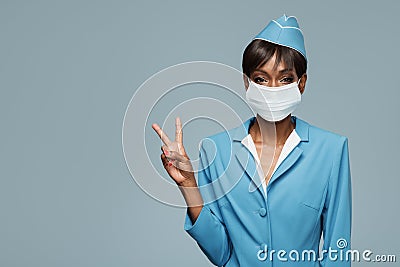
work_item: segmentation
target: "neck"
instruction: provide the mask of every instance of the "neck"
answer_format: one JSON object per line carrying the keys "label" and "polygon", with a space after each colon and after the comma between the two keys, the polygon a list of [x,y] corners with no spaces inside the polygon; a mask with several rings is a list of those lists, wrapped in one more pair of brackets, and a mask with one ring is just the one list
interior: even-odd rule
{"label": "neck", "polygon": [[260,117],[257,113],[256,119],[250,127],[249,131],[255,143],[260,143],[264,145],[271,145],[278,146],[283,145],[290,134],[295,128],[295,124],[291,120],[291,114],[284,119],[278,122],[273,122],[267,121]]}

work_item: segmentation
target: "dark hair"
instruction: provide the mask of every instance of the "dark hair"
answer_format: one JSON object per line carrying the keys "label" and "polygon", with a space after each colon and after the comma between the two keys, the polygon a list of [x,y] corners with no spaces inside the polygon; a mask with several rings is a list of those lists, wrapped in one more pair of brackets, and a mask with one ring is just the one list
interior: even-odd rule
{"label": "dark hair", "polygon": [[307,62],[302,54],[295,50],[294,49],[272,43],[264,40],[258,39],[254,39],[246,48],[243,54],[242,64],[242,68],[243,72],[250,78],[250,75],[255,69],[260,67],[269,61],[272,56],[276,53],[276,61],[274,67],[275,68],[283,61],[287,68],[294,68],[299,79],[306,72],[307,68]]}

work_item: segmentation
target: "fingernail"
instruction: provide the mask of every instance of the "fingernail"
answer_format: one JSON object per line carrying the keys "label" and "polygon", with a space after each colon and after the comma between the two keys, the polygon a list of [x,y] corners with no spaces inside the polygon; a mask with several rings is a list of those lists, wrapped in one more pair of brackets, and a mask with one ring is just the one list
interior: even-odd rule
{"label": "fingernail", "polygon": [[166,150],[164,150],[164,153],[167,155],[169,155],[169,152]]}
{"label": "fingernail", "polygon": [[172,166],[172,163],[170,162],[169,161],[168,166]]}

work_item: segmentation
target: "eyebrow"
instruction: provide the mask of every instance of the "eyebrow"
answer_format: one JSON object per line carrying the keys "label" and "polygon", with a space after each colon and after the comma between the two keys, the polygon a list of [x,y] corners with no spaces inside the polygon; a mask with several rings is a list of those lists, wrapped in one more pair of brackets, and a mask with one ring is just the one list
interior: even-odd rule
{"label": "eyebrow", "polygon": [[[286,68],[278,71],[280,74],[292,72],[294,71],[294,69]],[[254,72],[260,72],[264,73],[268,75],[268,73],[260,69],[255,69]]]}
{"label": "eyebrow", "polygon": [[278,72],[280,73],[286,73],[294,71],[293,69],[285,68],[287,69],[283,69]]}

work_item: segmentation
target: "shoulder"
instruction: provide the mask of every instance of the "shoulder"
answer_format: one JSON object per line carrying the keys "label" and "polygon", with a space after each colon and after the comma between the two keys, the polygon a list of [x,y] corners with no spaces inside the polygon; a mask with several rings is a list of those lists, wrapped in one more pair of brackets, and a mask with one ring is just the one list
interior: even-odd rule
{"label": "shoulder", "polygon": [[231,130],[227,130],[221,131],[211,135],[209,135],[205,137],[201,140],[200,147],[204,149],[205,150],[214,150],[220,148],[228,148],[230,147],[232,143],[232,139],[231,134],[233,130],[232,128]]}
{"label": "shoulder", "polygon": [[348,141],[348,137],[344,135],[338,133],[315,125],[298,118],[296,118],[301,125],[299,131],[302,131],[303,137],[307,134],[306,138],[308,142],[304,142],[302,145],[303,148],[315,151],[320,155],[329,155],[332,157],[336,158],[336,155],[340,154],[344,149],[347,149]]}
{"label": "shoulder", "polygon": [[232,146],[234,141],[241,142],[248,134],[248,129],[251,122],[256,118],[252,117],[237,125],[233,127],[216,133],[205,137],[201,141],[201,145],[205,148],[212,146],[218,149],[220,148],[224,150],[228,150]]}
{"label": "shoulder", "polygon": [[347,142],[348,138],[345,136],[332,131],[328,130],[312,125],[310,127],[310,136],[316,138],[322,139],[323,141],[332,143],[336,144],[340,143]]}

